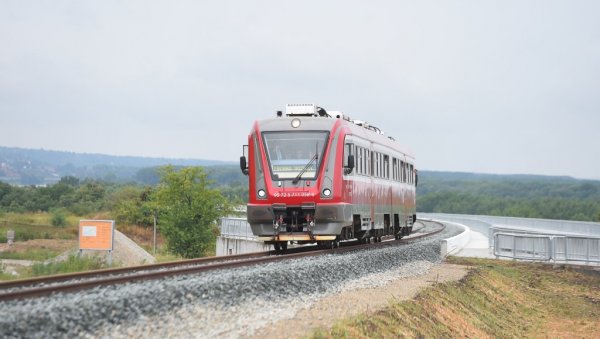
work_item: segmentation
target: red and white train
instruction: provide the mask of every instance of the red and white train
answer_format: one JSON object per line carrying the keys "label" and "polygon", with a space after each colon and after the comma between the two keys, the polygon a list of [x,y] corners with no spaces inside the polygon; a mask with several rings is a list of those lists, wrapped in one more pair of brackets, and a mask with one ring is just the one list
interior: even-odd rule
{"label": "red and white train", "polygon": [[249,198],[247,208],[247,218],[253,233],[266,243],[273,244],[276,250],[286,250],[289,241],[301,244],[316,243],[325,247],[338,247],[341,240],[358,239],[363,242],[378,241],[385,235],[394,235],[396,239],[409,234],[416,219],[415,191],[418,178],[414,163],[414,156],[392,138],[385,136],[379,129],[364,122],[351,119],[340,112],[328,112],[312,104],[287,105],[285,115],[279,110],[275,118],[255,122],[248,138],[248,145],[244,145],[244,154],[240,159],[241,170],[249,177]]}

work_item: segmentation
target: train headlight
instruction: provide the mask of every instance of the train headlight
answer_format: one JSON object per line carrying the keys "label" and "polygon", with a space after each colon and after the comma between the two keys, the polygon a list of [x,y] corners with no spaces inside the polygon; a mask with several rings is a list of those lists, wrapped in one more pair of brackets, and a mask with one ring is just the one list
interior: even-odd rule
{"label": "train headlight", "polygon": [[327,188],[325,188],[322,193],[324,195],[322,196],[329,197],[331,194],[331,190]]}
{"label": "train headlight", "polygon": [[300,127],[301,123],[301,120],[297,118],[296,118],[291,121],[291,125],[293,128],[297,128]]}
{"label": "train headlight", "polygon": [[261,190],[258,190],[258,195],[260,198],[264,198],[266,197],[266,193],[263,189],[259,189]]}

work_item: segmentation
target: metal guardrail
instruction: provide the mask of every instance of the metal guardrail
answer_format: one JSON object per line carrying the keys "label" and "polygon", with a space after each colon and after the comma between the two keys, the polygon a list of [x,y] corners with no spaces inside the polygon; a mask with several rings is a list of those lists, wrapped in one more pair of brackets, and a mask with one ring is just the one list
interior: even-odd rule
{"label": "metal guardrail", "polygon": [[[487,231],[485,224],[497,226],[501,225],[509,229],[527,227],[525,228],[536,229],[547,234],[556,233],[565,233],[583,235],[600,236],[600,223],[596,222],[573,221],[565,220],[557,220],[526,218],[507,217],[478,215],[466,215],[435,213],[418,213],[419,216],[424,216],[440,220],[447,220],[462,223],[479,232],[485,234]],[[481,223],[483,227],[479,227]]]}
{"label": "metal guardrail", "polygon": [[541,261],[570,262],[600,263],[600,237],[590,236],[547,234],[509,233],[501,231],[499,232],[493,232],[494,245],[494,255],[498,257],[502,257],[525,260]]}
{"label": "metal guardrail", "polygon": [[219,228],[222,236],[230,238],[252,239],[256,239],[256,236],[253,235],[251,228],[249,224],[245,218],[239,218],[228,217],[219,219]]}

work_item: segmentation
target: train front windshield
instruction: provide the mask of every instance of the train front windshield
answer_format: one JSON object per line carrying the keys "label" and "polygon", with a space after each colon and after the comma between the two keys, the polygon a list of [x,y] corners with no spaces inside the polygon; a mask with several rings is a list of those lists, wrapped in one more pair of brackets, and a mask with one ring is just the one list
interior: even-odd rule
{"label": "train front windshield", "polygon": [[299,179],[315,179],[320,164],[323,157],[323,151],[328,139],[329,132],[297,132],[264,132],[263,136],[272,175],[275,180],[294,179],[300,175]]}

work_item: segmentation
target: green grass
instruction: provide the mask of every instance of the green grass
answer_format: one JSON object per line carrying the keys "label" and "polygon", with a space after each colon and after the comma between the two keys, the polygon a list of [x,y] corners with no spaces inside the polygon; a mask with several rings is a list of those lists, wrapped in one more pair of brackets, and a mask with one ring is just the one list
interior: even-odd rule
{"label": "green grass", "polygon": [[37,249],[30,249],[25,252],[14,252],[8,251],[4,252],[0,252],[0,259],[28,260],[37,261],[43,261],[55,257],[61,253],[60,251],[43,248]]}
{"label": "green grass", "polygon": [[[20,224],[35,225],[50,226],[52,222],[53,213],[45,212],[38,212],[34,213],[30,212],[26,213],[6,212],[8,213],[0,213],[0,220],[4,222]],[[76,227],[80,219],[84,219],[86,218],[74,215],[65,213],[66,223],[66,227]]]}
{"label": "green grass", "polygon": [[34,264],[31,269],[31,276],[41,276],[58,274],[93,270],[105,268],[109,267],[100,257],[91,257],[85,256],[79,257],[76,255],[71,255],[66,261],[47,264]]}
{"label": "green grass", "polygon": [[15,231],[15,237],[14,241],[25,241],[35,239],[62,239],[69,240],[77,238],[77,228],[59,228],[51,226],[37,225],[29,225],[9,223],[0,223],[0,242],[7,242],[7,232],[9,229]]}
{"label": "green grass", "polygon": [[25,241],[35,239],[76,239],[78,230],[77,228],[79,217],[71,215],[66,216],[66,225],[62,227],[51,226],[52,213],[4,213],[0,221],[0,242],[7,242],[7,230],[15,230],[15,241]]}
{"label": "green grass", "polygon": [[569,268],[553,268],[547,265],[503,261],[453,258],[454,262],[474,267],[466,277],[458,282],[438,284],[424,290],[413,300],[402,302],[393,302],[386,308],[373,314],[359,316],[339,322],[330,329],[319,329],[312,334],[312,338],[385,338],[408,337],[540,337],[573,336],[594,337],[600,329],[600,274],[583,273]]}
{"label": "green grass", "polygon": [[5,272],[4,273],[4,269],[3,265],[0,265],[0,281],[15,279],[16,278],[12,275]]}

